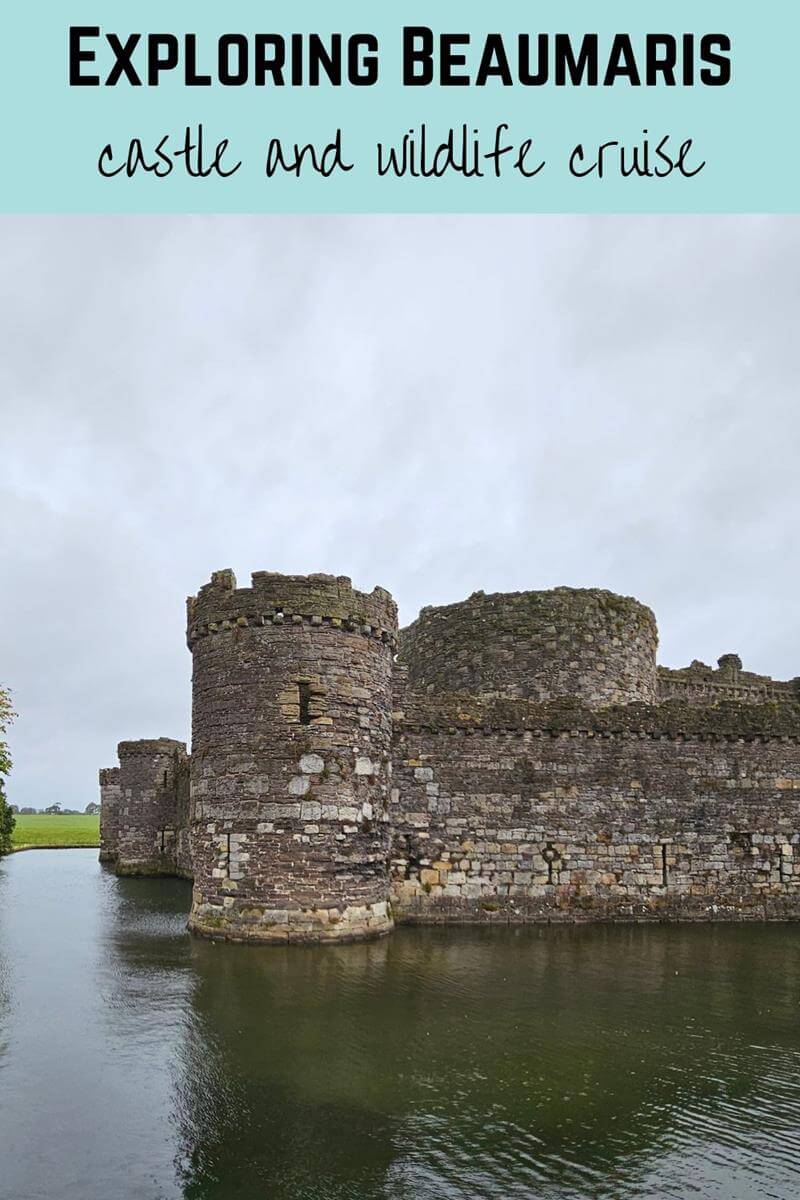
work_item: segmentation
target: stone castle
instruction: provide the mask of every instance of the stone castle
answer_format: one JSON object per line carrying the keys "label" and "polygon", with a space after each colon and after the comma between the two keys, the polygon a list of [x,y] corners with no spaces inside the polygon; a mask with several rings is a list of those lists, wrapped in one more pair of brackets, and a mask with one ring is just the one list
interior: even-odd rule
{"label": "stone castle", "polygon": [[253,942],[336,941],[383,935],[399,922],[531,922],[800,919],[800,678],[784,683],[744,671],[737,655],[675,671],[656,666],[657,628],[649,607],[607,591],[573,589],[488,595],[478,592],[462,603],[423,609],[415,622],[398,633],[396,604],[382,587],[361,594],[346,577],[255,573],[247,589],[226,569],[187,601],[187,642],[193,656],[192,751],[172,739],[121,742],[118,767],[101,770],[101,856],[121,874],[177,874],[194,880],[189,929],[211,937]]}

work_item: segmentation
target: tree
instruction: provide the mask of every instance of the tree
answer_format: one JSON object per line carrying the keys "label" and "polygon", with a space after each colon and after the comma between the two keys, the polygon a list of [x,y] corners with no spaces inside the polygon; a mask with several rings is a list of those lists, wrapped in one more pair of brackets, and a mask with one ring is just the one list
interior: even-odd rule
{"label": "tree", "polygon": [[44,809],[45,814],[62,814],[62,807],[60,803],[57,802],[49,806]]}
{"label": "tree", "polygon": [[85,809],[85,814],[90,815],[96,815],[100,813],[101,809],[100,804],[96,802],[90,802]]}
{"label": "tree", "polygon": [[11,759],[5,735],[9,726],[15,715],[8,692],[0,686],[0,855],[7,853],[11,850],[11,837],[15,822],[14,816],[6,799],[4,781],[11,769]]}

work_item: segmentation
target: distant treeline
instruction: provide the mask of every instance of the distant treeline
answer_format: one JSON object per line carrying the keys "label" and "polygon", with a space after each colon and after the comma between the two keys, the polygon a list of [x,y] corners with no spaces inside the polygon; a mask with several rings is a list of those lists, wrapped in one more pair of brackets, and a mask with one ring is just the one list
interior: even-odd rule
{"label": "distant treeline", "polygon": [[70,808],[66,808],[57,803],[49,806],[43,809],[38,809],[34,807],[18,807],[14,805],[11,806],[11,811],[16,814],[23,815],[97,815],[100,811],[100,805],[96,802],[90,802],[83,810],[79,810]]}

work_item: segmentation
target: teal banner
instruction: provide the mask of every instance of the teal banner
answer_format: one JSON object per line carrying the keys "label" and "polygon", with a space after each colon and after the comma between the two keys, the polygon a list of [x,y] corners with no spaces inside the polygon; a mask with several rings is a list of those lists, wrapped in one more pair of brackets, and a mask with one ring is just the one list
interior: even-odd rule
{"label": "teal banner", "polygon": [[45,0],[6,11],[2,52],[2,210],[8,212],[417,212],[794,212],[800,208],[796,137],[800,8],[783,0],[644,3],[639,0],[475,3],[471,0],[376,5],[359,0],[294,3],[135,3],[113,0]]}

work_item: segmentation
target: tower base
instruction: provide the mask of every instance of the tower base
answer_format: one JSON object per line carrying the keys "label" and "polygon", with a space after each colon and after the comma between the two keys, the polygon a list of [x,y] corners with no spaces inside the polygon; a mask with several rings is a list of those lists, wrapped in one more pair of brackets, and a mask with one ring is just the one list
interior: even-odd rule
{"label": "tower base", "polygon": [[257,905],[239,910],[195,902],[189,918],[188,929],[192,933],[215,940],[270,944],[293,943],[341,943],[378,938],[392,931],[394,924],[388,900],[371,904],[348,906],[344,908],[299,908],[283,910],[267,909]]}

